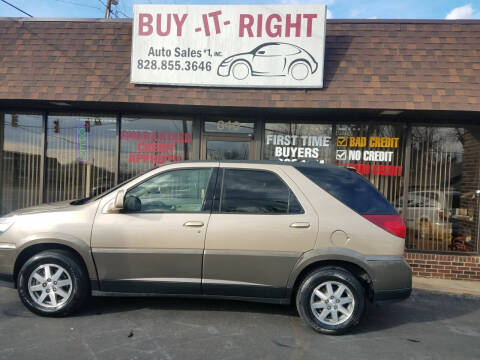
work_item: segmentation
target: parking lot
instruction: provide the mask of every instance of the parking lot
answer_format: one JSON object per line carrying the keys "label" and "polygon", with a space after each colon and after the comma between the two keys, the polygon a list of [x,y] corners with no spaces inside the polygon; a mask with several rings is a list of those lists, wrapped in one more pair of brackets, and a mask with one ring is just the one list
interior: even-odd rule
{"label": "parking lot", "polygon": [[280,359],[480,359],[480,298],[455,296],[415,291],[410,299],[401,303],[368,307],[367,312],[360,325],[352,333],[342,336],[326,336],[315,333],[301,321],[293,307],[243,302],[199,299],[149,298],[94,298],[79,315],[67,318],[42,318],[32,314],[24,308],[13,289],[0,288],[0,359],[103,359]]}

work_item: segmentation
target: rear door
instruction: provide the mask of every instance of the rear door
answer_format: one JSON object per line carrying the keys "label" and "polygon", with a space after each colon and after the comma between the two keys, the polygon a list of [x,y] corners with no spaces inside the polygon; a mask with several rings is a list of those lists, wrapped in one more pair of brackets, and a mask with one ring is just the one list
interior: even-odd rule
{"label": "rear door", "polygon": [[251,297],[280,298],[285,296],[287,280],[294,265],[303,252],[313,248],[315,242],[318,226],[316,213],[300,190],[287,175],[282,172],[281,167],[272,165],[266,169],[238,165],[234,167],[222,163],[218,176],[213,208],[206,237],[202,286],[205,294]]}

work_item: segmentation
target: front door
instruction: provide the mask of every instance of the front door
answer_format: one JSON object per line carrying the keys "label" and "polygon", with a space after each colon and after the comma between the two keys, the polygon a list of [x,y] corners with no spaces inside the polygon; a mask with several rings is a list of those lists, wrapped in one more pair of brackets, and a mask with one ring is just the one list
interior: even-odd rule
{"label": "front door", "polygon": [[195,164],[195,168],[185,168],[163,171],[128,189],[125,196],[125,209],[120,213],[99,213],[96,217],[92,234],[92,250],[102,291],[171,294],[201,294],[201,276],[205,234],[210,215],[211,193],[213,189],[209,191],[209,183],[215,181],[216,167],[206,164]]}

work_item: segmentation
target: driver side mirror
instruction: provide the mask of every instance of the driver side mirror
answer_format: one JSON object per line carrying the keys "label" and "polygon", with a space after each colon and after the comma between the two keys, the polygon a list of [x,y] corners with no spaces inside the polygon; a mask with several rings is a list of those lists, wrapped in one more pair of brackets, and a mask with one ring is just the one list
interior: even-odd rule
{"label": "driver side mirror", "polygon": [[257,50],[257,55],[264,55],[265,54],[265,50],[259,50],[258,52]]}
{"label": "driver side mirror", "polygon": [[121,190],[117,192],[114,203],[114,209],[117,210],[121,210],[125,207],[124,206],[125,191]]}

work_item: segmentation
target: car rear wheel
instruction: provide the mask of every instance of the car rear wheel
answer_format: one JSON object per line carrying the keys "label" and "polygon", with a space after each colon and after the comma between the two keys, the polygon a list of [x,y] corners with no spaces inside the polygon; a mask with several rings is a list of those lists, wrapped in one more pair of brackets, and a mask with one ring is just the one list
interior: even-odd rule
{"label": "car rear wheel", "polygon": [[321,333],[334,335],[344,333],[359,322],[364,311],[365,301],[364,289],[356,278],[348,272],[339,268],[322,268],[314,271],[305,277],[298,290],[296,300],[297,309],[304,322],[310,326],[316,331]]}
{"label": "car rear wheel", "polygon": [[298,80],[302,80],[306,79],[309,75],[310,73],[310,69],[307,63],[303,62],[304,61],[300,61],[293,64],[290,69],[290,74],[293,79]]}
{"label": "car rear wheel", "polygon": [[37,314],[45,316],[62,316],[70,314],[78,310],[85,302],[89,293],[89,287],[88,278],[82,266],[77,259],[68,252],[60,250],[48,250],[37,254],[28,260],[22,267],[19,273],[18,280],[18,292],[21,300],[28,309]]}
{"label": "car rear wheel", "polygon": [[243,80],[247,78],[249,76],[250,72],[250,67],[246,62],[240,61],[233,64],[232,67],[231,71],[233,76],[238,80]]}

